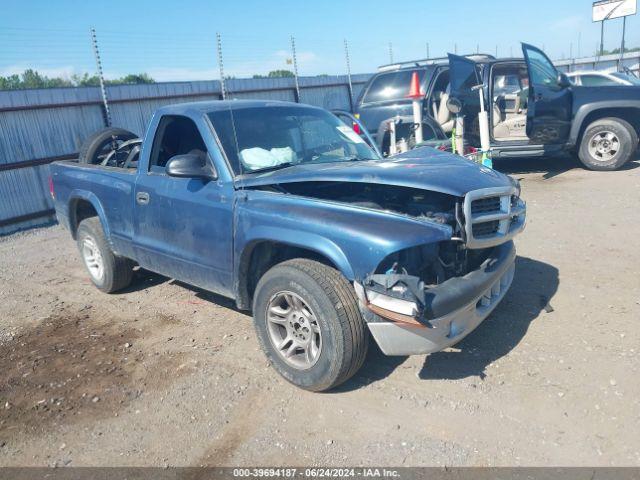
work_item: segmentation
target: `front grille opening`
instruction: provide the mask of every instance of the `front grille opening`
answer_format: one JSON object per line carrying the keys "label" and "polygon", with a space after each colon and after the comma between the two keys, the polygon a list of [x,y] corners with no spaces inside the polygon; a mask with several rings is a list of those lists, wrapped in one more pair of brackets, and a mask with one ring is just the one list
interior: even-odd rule
{"label": "front grille opening", "polygon": [[494,234],[498,233],[500,223],[497,220],[493,221],[485,222],[473,224],[472,228],[473,236],[477,238],[494,235]]}
{"label": "front grille opening", "polygon": [[471,206],[471,213],[474,215],[495,212],[500,211],[501,207],[501,201],[500,197],[487,197],[472,201]]}

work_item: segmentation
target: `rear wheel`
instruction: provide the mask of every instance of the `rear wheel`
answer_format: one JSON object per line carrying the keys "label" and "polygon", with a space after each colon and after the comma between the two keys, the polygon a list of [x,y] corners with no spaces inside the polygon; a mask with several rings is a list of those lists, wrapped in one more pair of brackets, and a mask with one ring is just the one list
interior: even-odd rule
{"label": "rear wheel", "polygon": [[616,170],[625,164],[631,157],[636,150],[638,143],[638,137],[633,127],[626,121],[616,118],[604,118],[591,123],[586,129],[582,138],[578,154],[580,161],[588,168],[592,170]]}
{"label": "rear wheel", "polygon": [[130,284],[133,276],[133,263],[128,259],[114,254],[107,241],[99,219],[95,216],[84,220],[78,225],[77,241],[80,252],[87,271],[93,284],[103,292],[111,293],[126,287]]}
{"label": "rear wheel", "polygon": [[274,266],[260,280],[255,291],[253,307],[255,327],[262,348],[271,364],[286,380],[303,389],[314,391],[323,391],[333,388],[353,376],[361,366],[365,358],[368,345],[368,331],[360,313],[353,288],[337,270],[318,262],[306,259],[293,259]]}

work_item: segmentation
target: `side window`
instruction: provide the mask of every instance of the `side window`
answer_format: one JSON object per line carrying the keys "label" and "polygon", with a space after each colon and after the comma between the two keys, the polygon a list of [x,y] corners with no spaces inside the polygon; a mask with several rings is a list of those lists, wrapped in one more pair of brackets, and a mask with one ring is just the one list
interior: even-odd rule
{"label": "side window", "polygon": [[581,81],[583,86],[601,86],[614,85],[618,85],[616,82],[610,79],[603,76],[595,75],[581,75]]}
{"label": "side window", "polygon": [[149,171],[155,173],[164,173],[166,164],[171,157],[189,153],[198,153],[204,156],[207,151],[203,140],[193,120],[187,117],[175,115],[166,115],[161,118],[154,140],[149,165]]}
{"label": "side window", "polygon": [[537,50],[529,49],[527,52],[531,70],[531,76],[533,84],[549,86],[557,86],[557,72],[554,66],[549,61],[546,56]]}

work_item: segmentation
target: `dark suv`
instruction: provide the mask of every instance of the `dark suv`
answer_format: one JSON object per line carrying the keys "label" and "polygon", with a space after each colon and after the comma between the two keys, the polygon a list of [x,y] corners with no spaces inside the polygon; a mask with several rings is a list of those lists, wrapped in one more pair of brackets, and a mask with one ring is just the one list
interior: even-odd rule
{"label": "dark suv", "polygon": [[[451,132],[454,121],[453,116],[446,107],[448,95],[449,75],[448,57],[425,59],[379,66],[378,72],[368,82],[362,90],[357,100],[354,112],[376,141],[380,150],[387,154],[389,150],[389,135],[386,122],[392,118],[403,120],[398,129],[398,139],[411,135],[413,118],[412,113],[412,100],[408,98],[410,81],[413,73],[418,72],[422,92],[426,92],[424,106],[428,105],[427,98],[433,99],[428,115],[423,116],[423,136],[426,141],[446,139]],[[477,54],[464,57],[476,60],[493,59],[492,55]]]}
{"label": "dark suv", "polygon": [[[541,156],[565,152],[575,152],[586,167],[595,170],[615,170],[625,164],[637,150],[640,127],[640,87],[626,86],[597,87],[575,86],[559,71],[541,50],[531,45],[523,44],[524,58],[496,59],[488,55],[472,56],[449,55],[447,59],[414,62],[413,67],[403,64],[397,68],[385,67],[399,78],[401,74],[409,77],[414,70],[421,74],[424,89],[423,112],[448,135],[453,127],[453,117],[447,108],[447,100],[453,96],[461,102],[465,125],[465,140],[470,146],[479,147],[478,113],[480,109],[479,92],[472,88],[482,84],[486,109],[489,116],[490,137],[493,157]],[[388,142],[387,121],[399,112],[407,116],[410,111],[410,101],[398,98],[406,94],[398,92],[395,100],[373,102],[369,101],[370,91],[385,91],[382,81],[386,71],[382,71],[373,77],[363,91],[356,107],[362,121],[370,130],[377,133],[377,142],[384,147]]]}

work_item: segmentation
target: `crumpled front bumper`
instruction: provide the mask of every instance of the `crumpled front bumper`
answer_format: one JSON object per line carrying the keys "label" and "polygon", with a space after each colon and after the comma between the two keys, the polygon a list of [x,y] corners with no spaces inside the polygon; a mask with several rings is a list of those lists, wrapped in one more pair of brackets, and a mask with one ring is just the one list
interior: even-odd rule
{"label": "crumpled front bumper", "polygon": [[428,303],[419,322],[411,323],[385,318],[375,313],[361,302],[361,309],[371,333],[381,350],[387,355],[404,355],[427,354],[442,350],[458,342],[475,329],[494,309],[502,299],[511,285],[514,276],[516,252],[512,241],[495,248],[493,253],[478,270],[471,272],[463,277],[453,278],[428,291]]}

